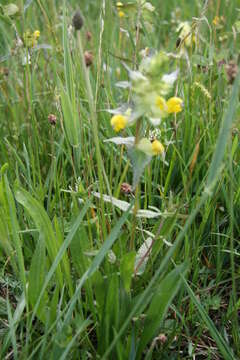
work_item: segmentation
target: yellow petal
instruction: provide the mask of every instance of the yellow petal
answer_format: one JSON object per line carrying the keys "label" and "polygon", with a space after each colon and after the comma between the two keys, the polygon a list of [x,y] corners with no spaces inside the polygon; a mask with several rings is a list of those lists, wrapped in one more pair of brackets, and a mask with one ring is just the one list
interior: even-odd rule
{"label": "yellow petal", "polygon": [[167,102],[167,111],[169,114],[173,113],[177,113],[182,111],[183,105],[183,100],[181,98],[175,97],[170,98]]}
{"label": "yellow petal", "polygon": [[158,140],[154,140],[152,143],[152,151],[154,155],[160,155],[164,153],[164,147]]}
{"label": "yellow petal", "polygon": [[119,11],[118,14],[119,18],[123,18],[125,15],[126,14],[122,11]]}
{"label": "yellow petal", "polygon": [[40,31],[38,30],[36,30],[35,32],[34,30],[33,37],[37,39],[40,35]]}
{"label": "yellow petal", "polygon": [[126,127],[127,123],[127,118],[125,116],[118,114],[120,115],[114,115],[111,119],[111,124],[115,131],[118,132],[122,130]]}
{"label": "yellow petal", "polygon": [[167,110],[167,106],[166,102],[164,98],[160,96],[157,96],[156,101],[156,105],[161,111],[165,111]]}

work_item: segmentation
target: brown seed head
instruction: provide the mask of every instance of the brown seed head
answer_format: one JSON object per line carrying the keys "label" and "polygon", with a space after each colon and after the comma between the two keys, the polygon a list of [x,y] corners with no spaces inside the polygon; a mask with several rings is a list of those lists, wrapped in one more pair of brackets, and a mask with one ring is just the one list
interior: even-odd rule
{"label": "brown seed head", "polygon": [[76,31],[81,29],[84,23],[83,17],[80,11],[78,10],[77,10],[74,15],[72,20],[72,24]]}
{"label": "brown seed head", "polygon": [[132,188],[130,184],[126,183],[122,183],[121,188],[121,192],[125,194],[130,194],[132,192]]}
{"label": "brown seed head", "polygon": [[57,121],[57,117],[53,114],[49,114],[48,116],[48,120],[51,125],[54,126],[55,126]]}
{"label": "brown seed head", "polygon": [[93,54],[91,52],[87,51],[85,51],[84,54],[85,63],[87,67],[91,66],[93,62]]}

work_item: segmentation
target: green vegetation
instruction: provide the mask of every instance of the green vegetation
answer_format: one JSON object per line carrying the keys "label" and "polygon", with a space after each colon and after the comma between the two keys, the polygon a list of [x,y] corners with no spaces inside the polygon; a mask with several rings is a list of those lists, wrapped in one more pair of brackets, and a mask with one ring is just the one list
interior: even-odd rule
{"label": "green vegetation", "polygon": [[[240,309],[240,224],[240,154],[239,101],[240,79],[238,64],[240,33],[240,9],[238,0],[123,1],[101,0],[64,1],[56,0],[17,0],[13,3],[5,0],[0,3],[0,311],[0,359],[221,359],[240,359],[239,313]],[[172,83],[163,81],[163,76],[171,73],[176,77]]]}

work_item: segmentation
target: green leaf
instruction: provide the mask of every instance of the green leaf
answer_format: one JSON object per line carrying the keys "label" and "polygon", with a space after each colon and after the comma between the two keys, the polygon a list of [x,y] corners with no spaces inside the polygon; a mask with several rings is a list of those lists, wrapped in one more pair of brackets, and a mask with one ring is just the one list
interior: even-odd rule
{"label": "green leaf", "polygon": [[152,157],[147,155],[143,152],[134,148],[130,149],[129,149],[128,153],[133,167],[133,182],[132,186],[134,190],[135,189],[139,181],[141,176],[143,173],[145,168],[150,162]]}
{"label": "green leaf", "polygon": [[147,312],[142,335],[140,339],[138,350],[137,357],[139,360],[147,344],[153,339],[157,332],[166,314],[168,309],[177,293],[181,284],[182,280],[180,276],[180,272],[184,274],[187,270],[187,264],[185,263],[179,266],[178,266],[167,275],[164,278],[160,283],[156,289],[154,294],[149,308]]}
{"label": "green leaf", "polygon": [[[44,239],[48,253],[52,262],[54,262],[58,252],[58,243],[55,235],[53,229],[52,224],[46,212],[41,204],[29,194],[25,189],[17,188],[15,192],[15,196],[17,200],[20,204],[26,208],[30,215],[33,219],[41,235]],[[59,265],[56,272],[60,287],[64,286],[63,285],[63,274]]]}
{"label": "green leaf", "polygon": [[103,354],[110,342],[114,337],[114,329],[118,329],[119,317],[119,279],[118,274],[114,273],[107,278],[108,283],[108,287],[105,295],[105,305],[103,309],[101,329],[100,332],[100,339],[99,343],[100,353]]}
{"label": "green leaf", "polygon": [[73,225],[67,237],[59,250],[49,271],[48,272],[41,290],[40,294],[33,310],[32,319],[31,323],[32,322],[36,313],[37,310],[40,304],[41,299],[44,294],[47,287],[54,274],[60,263],[67,249],[70,245],[72,240],[76,233],[88,209],[90,205],[90,200],[88,200],[81,211]]}
{"label": "green leaf", "polygon": [[[33,308],[35,304],[41,291],[42,286],[44,281],[46,270],[46,264],[45,241],[41,233],[39,237],[38,243],[33,256],[29,273],[29,286],[28,290],[29,300]],[[45,296],[43,297],[38,310],[37,315],[44,323],[46,319],[46,314],[44,311],[44,306],[45,308],[48,302],[46,298],[47,294],[45,292]]]}
{"label": "green leaf", "polygon": [[134,265],[135,261],[136,253],[132,251],[133,252],[125,253],[121,261],[120,268],[120,274],[123,281],[124,286],[126,291],[129,292],[130,290],[131,281],[134,271]]}
{"label": "green leaf", "polygon": [[79,297],[79,293],[81,292],[83,286],[87,279],[93,275],[97,270],[103,261],[108,252],[111,248],[114,243],[118,238],[121,229],[123,225],[126,221],[133,206],[133,202],[129,208],[127,212],[124,213],[115,226],[109,235],[104,242],[104,243],[96,256],[93,261],[91,265],[81,278],[79,283],[71,300],[68,305],[67,313],[66,313],[64,321],[64,325],[67,324],[70,319],[75,305]]}

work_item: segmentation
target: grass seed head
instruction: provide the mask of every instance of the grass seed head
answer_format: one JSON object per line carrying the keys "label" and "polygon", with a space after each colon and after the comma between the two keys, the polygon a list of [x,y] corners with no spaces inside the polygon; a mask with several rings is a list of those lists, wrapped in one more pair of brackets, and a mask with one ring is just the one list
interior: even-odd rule
{"label": "grass seed head", "polygon": [[92,65],[93,61],[94,58],[92,53],[88,51],[85,51],[84,54],[85,63],[87,67],[90,67]]}

